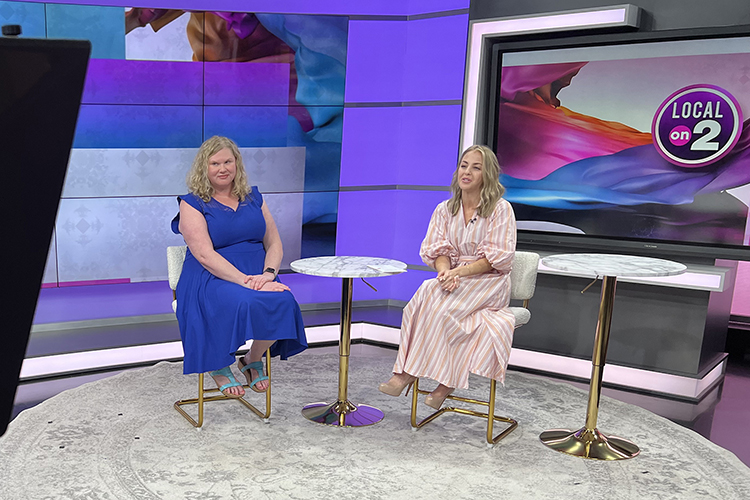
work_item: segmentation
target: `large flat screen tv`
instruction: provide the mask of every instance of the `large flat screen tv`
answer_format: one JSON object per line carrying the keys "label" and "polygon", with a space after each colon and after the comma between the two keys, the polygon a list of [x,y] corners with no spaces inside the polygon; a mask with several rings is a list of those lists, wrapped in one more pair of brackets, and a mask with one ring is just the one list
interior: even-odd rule
{"label": "large flat screen tv", "polygon": [[582,248],[652,255],[750,260],[750,228],[748,222],[750,194],[750,29],[728,29],[594,35],[547,40],[497,41],[493,44],[486,86],[488,111],[485,125],[486,141],[500,156],[507,199],[513,204],[518,221],[519,244]]}

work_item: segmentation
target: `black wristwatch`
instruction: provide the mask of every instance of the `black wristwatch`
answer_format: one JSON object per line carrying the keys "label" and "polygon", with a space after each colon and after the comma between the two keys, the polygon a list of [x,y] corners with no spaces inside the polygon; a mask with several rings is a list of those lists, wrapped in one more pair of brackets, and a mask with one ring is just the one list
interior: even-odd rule
{"label": "black wristwatch", "polygon": [[276,277],[276,270],[274,268],[270,267],[269,267],[264,270],[264,274],[265,272],[269,272],[273,274],[274,276],[274,280]]}

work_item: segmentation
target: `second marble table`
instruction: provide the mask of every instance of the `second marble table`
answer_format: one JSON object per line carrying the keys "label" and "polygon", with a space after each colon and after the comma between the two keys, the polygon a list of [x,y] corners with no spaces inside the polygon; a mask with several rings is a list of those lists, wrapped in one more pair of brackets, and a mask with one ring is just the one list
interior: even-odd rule
{"label": "second marble table", "polygon": [[381,258],[348,256],[331,256],[302,259],[291,262],[291,268],[296,272],[309,275],[342,278],[342,293],[339,350],[339,379],[337,400],[331,403],[313,403],[305,406],[302,412],[305,417],[314,422],[335,426],[359,427],[374,424],[384,419],[384,413],[375,407],[350,402],[348,398],[348,373],[351,338],[350,339],[353,278],[367,278],[394,275],[406,272],[406,264],[399,261]]}
{"label": "second marble table", "polygon": [[625,439],[606,435],[597,429],[598,410],[612,315],[617,277],[652,277],[677,275],[686,271],[686,265],[662,259],[624,255],[602,254],[561,254],[547,257],[542,260],[542,264],[547,267],[580,275],[603,279],[596,333],[592,358],[592,370],[585,426],[579,430],[557,429],[545,431],[540,436],[540,440],[548,447],[571,455],[600,460],[616,460],[636,457],[640,451],[637,445]]}

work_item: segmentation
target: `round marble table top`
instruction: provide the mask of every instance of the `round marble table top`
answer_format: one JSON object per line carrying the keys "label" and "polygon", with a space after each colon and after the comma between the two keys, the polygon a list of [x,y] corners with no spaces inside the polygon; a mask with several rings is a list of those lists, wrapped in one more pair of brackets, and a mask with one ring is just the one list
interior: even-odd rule
{"label": "round marble table top", "polygon": [[349,278],[360,278],[386,276],[406,272],[406,264],[400,261],[383,258],[356,256],[325,256],[301,259],[292,262],[290,266],[293,271],[304,274],[319,276]]}
{"label": "round marble table top", "polygon": [[579,253],[575,254],[559,254],[546,257],[542,259],[542,264],[547,267],[558,270],[594,277],[602,276],[643,277],[674,276],[683,273],[688,268],[683,264],[667,260],[647,257],[609,254],[592,254]]}

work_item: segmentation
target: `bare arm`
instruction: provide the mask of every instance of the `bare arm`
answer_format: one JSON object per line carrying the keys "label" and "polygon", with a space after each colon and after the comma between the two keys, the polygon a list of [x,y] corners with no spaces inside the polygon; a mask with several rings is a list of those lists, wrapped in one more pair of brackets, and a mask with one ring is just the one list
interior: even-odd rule
{"label": "bare arm", "polygon": [[[262,207],[262,211],[266,226],[266,231],[263,239],[263,243],[266,254],[264,265],[264,269],[273,268],[278,272],[283,256],[283,251],[282,242],[275,222],[264,200]],[[264,272],[259,275],[249,276],[248,283],[252,289],[260,290],[266,283],[275,280],[275,273]]]}
{"label": "bare arm", "polygon": [[208,230],[205,218],[199,211],[184,201],[180,201],[180,216],[179,229],[192,254],[201,264],[206,269],[218,278],[244,286],[247,275],[241,272],[218,253],[214,249]]}

